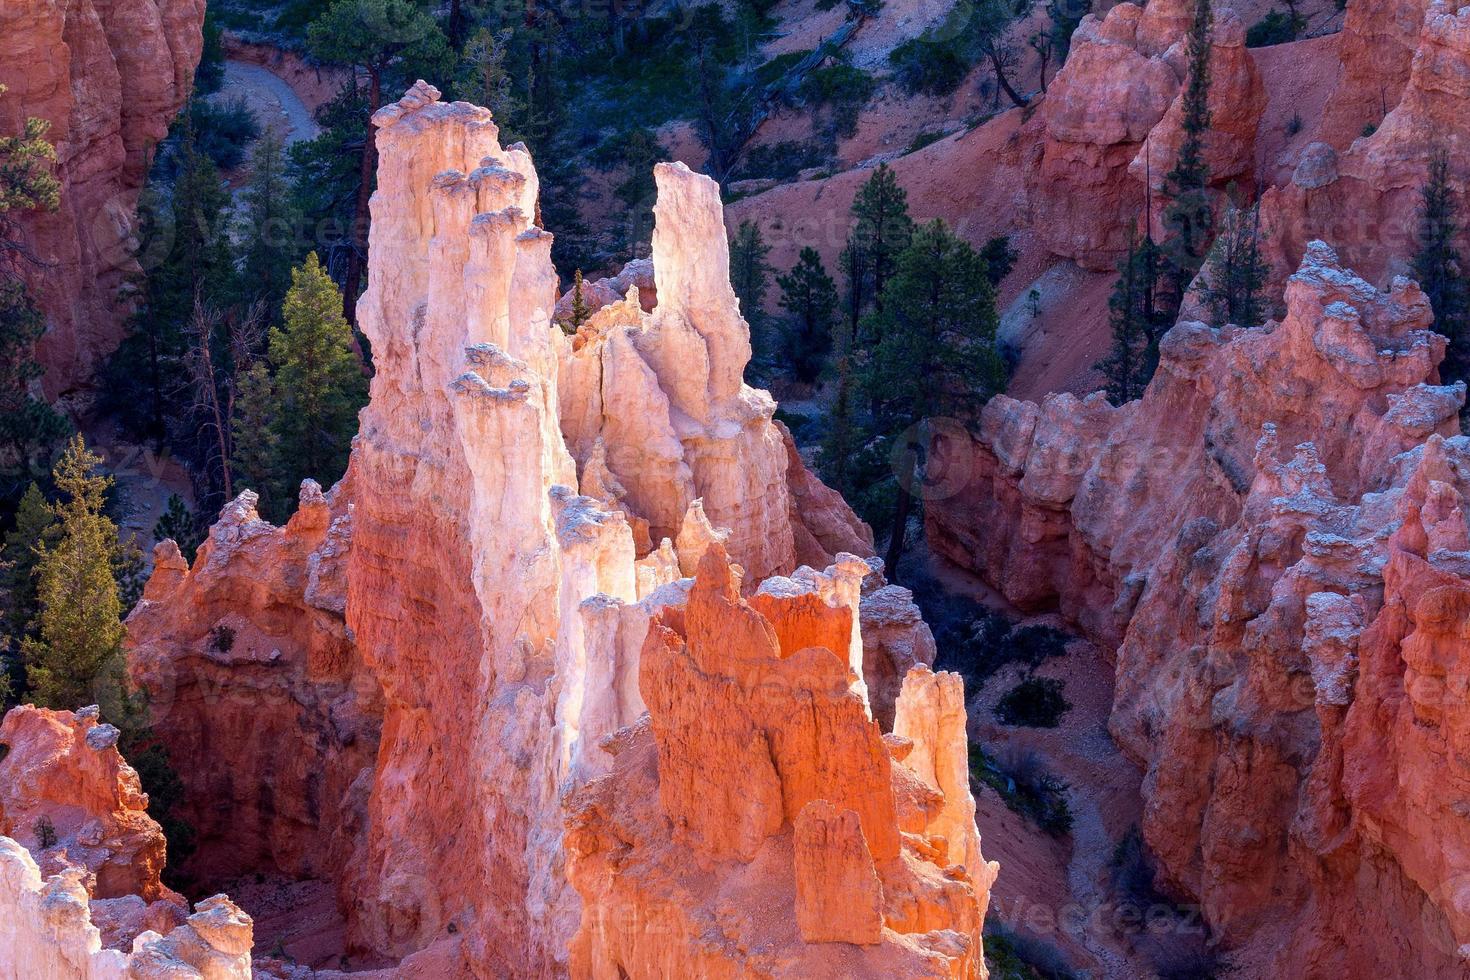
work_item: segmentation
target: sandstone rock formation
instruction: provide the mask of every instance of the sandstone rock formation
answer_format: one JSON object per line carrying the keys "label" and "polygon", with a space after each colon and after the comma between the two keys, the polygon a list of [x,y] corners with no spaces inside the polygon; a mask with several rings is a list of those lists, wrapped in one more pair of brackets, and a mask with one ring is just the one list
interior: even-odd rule
{"label": "sandstone rock formation", "polygon": [[[1467,161],[1464,119],[1470,108],[1470,11],[1437,0],[1425,10],[1417,5],[1365,4],[1362,9],[1385,19],[1366,48],[1349,33],[1343,39],[1344,80],[1334,94],[1344,119],[1363,118],[1364,81],[1371,76],[1377,112],[1365,121],[1368,127],[1320,144],[1314,155],[1330,158],[1331,167],[1299,165],[1293,181],[1267,191],[1262,200],[1262,227],[1278,281],[1288,274],[1311,239],[1330,240],[1348,264],[1375,283],[1408,271],[1416,246],[1420,190],[1427,178],[1432,153],[1447,154],[1451,189],[1462,209],[1470,196],[1470,165]],[[1413,48],[1402,47],[1405,24],[1414,23]],[[1405,78],[1395,83],[1395,74],[1379,64],[1389,56]]]}
{"label": "sandstone rock formation", "polygon": [[0,976],[156,980],[189,976],[245,980],[251,978],[252,921],[222,895],[200,902],[191,916],[186,900],[159,882],[167,848],[161,828],[146,813],[147,800],[136,775],[117,752],[118,729],[99,721],[96,706],[71,713],[39,709],[26,705],[11,710],[0,725]]}
{"label": "sandstone rock formation", "polygon": [[120,339],[127,304],[119,292],[138,267],[132,253],[138,200],[153,150],[189,93],[203,45],[204,0],[134,0],[125,4],[87,0],[37,0],[0,6],[0,82],[10,89],[0,99],[0,132],[16,133],[27,115],[49,120],[62,187],[60,211],[23,217],[22,227],[30,246],[47,267],[18,264],[18,271],[31,285],[48,319],[48,331],[39,346],[46,393],[52,397],[86,381]]}
{"label": "sandstone rock formation", "polygon": [[[841,646],[852,631],[851,609],[817,602],[821,588],[763,590],[743,601],[738,577],[719,545],[707,550],[685,607],[662,611],[648,633],[639,670],[649,718],[606,742],[615,759],[612,772],[575,793],[569,805],[570,876],[584,900],[581,927],[573,943],[572,972],[579,976],[985,976],[979,932],[995,868],[981,859],[967,777],[941,790],[902,762],[910,754],[947,763],[966,754],[962,700],[958,727],[914,725],[910,737],[884,736],[869,714]],[[941,685],[905,684],[900,714],[937,717],[946,711]],[[969,821],[945,819],[968,809]]]}
{"label": "sandstone rock formation", "polygon": [[1470,928],[1463,905],[1466,839],[1452,796],[1468,774],[1454,747],[1461,726],[1452,691],[1464,669],[1459,607],[1470,573],[1463,498],[1470,490],[1470,441],[1456,433],[1465,386],[1436,384],[1445,340],[1429,330],[1431,311],[1417,286],[1401,278],[1383,293],[1342,267],[1332,249],[1315,242],[1287,286],[1285,320],[1249,330],[1181,322],[1164,339],[1160,369],[1141,400],[1114,409],[1097,397],[1051,396],[1041,405],[996,398],[974,440],[944,436],[935,446],[935,465],[969,477],[966,490],[928,509],[930,545],[982,574],[1024,609],[1056,608],[1117,655],[1112,735],[1146,770],[1144,832],[1172,889],[1198,898],[1211,923],[1232,943],[1248,939],[1274,975],[1462,977]]}
{"label": "sandstone rock formation", "polygon": [[[1182,141],[1182,85],[1188,74],[1187,36],[1194,6],[1182,0],[1149,0],[1146,6],[1121,2],[1102,15],[1088,14],[1073,35],[1070,54],[1048,90],[1040,109],[1044,124],[1041,164],[1032,176],[1033,226],[1052,252],[1094,270],[1111,271],[1126,250],[1129,235],[1145,210],[1147,178],[1157,193]],[[1266,102],[1261,80],[1244,45],[1244,31],[1238,17],[1227,7],[1217,7],[1211,43],[1209,100],[1214,126],[1205,146],[1212,180],[1222,185],[1249,175],[1253,169],[1255,134]]]}
{"label": "sandstone rock formation", "polygon": [[[965,975],[980,968],[979,915],[989,883],[969,862],[979,838],[928,819],[965,801],[914,776],[887,782],[889,747],[872,715],[893,717],[902,673],[933,658],[933,641],[906,591],[885,586],[868,561],[872,533],[803,466],[767,395],[742,383],[750,342],[729,284],[717,185],[681,166],[661,165],[653,263],[658,305],[648,314],[635,297],[604,306],[571,338],[552,322],[558,292],[547,232],[535,226],[536,172],[523,146],[502,147],[487,110],[442,102],[422,83],[378,114],[380,170],[373,206],[373,270],[358,313],[375,352],[375,377],[347,477],[327,496],[308,481],[297,513],[283,529],[258,521],[250,492],[230,504],[191,568],[165,543],[144,601],[130,619],[130,671],[159,707],[155,728],[176,758],[202,842],[191,869],[214,878],[254,867],[335,881],[352,952],[422,964],[436,975],[557,976],[577,968],[567,952],[588,911],[567,877],[563,800],[618,767],[608,750],[646,729],[650,690],[688,716],[704,718],[719,710],[640,667],[651,635],[684,617],[696,565],[738,559],[750,594],[749,617],[772,616],[783,642],[810,647],[848,723],[873,751],[863,770],[891,811],[864,832],[884,863],[885,921],[921,975]],[[823,773],[831,763],[824,738],[790,745],[793,771]],[[858,853],[833,830],[831,856],[809,838],[802,858],[816,868]],[[792,889],[791,813],[779,812],[789,861],[771,872]],[[729,766],[712,743],[690,769]],[[207,809],[224,800],[237,808],[233,828]],[[899,822],[924,840],[900,848]],[[864,673],[884,686],[871,708]],[[794,908],[780,930],[798,930]],[[724,949],[727,973],[740,958]]]}

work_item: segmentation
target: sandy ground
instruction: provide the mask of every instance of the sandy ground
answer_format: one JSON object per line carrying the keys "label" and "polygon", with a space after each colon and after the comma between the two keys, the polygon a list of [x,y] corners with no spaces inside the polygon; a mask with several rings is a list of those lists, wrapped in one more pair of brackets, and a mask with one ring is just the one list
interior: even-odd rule
{"label": "sandy ground", "polygon": [[275,131],[288,146],[295,142],[314,138],[320,132],[310,110],[287,81],[263,67],[247,62],[230,60],[226,62],[223,88],[214,98],[231,102],[242,98],[262,128]]}

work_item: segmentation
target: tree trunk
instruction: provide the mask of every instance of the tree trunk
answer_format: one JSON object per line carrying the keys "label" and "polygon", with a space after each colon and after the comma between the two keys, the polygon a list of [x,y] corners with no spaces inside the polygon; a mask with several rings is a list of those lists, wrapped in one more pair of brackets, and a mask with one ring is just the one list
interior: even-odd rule
{"label": "tree trunk", "polygon": [[448,35],[451,46],[455,52],[461,51],[464,41],[463,35],[464,31],[464,20],[462,6],[462,0],[451,0],[450,11],[448,21]]}
{"label": "tree trunk", "polygon": [[353,330],[353,349],[360,362],[366,367],[365,357],[357,336],[357,324],[356,309],[358,296],[361,291],[363,274],[367,264],[370,217],[369,205],[377,159],[374,127],[370,117],[380,108],[381,94],[381,73],[377,67],[369,68],[369,108],[364,147],[362,152],[352,237],[352,247],[349,253],[343,293],[343,313]]}
{"label": "tree trunk", "polygon": [[898,565],[905,547],[907,522],[912,512],[913,500],[912,487],[917,456],[911,444],[903,453],[898,476],[898,497],[893,526],[886,556],[884,573],[890,583],[898,583]]}
{"label": "tree trunk", "polygon": [[1018,94],[1007,78],[1000,58],[997,52],[992,51],[989,56],[991,61],[998,85],[1016,107],[1024,107],[1028,102]]}

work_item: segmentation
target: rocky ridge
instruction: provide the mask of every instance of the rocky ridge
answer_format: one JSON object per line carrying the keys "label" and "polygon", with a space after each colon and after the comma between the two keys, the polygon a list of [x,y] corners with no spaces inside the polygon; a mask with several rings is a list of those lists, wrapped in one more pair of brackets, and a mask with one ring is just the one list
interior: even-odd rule
{"label": "rocky ridge", "polygon": [[1145,768],[1143,831],[1173,892],[1199,899],[1206,917],[1228,944],[1248,942],[1273,975],[1462,976],[1470,929],[1457,883],[1464,880],[1462,828],[1453,798],[1465,775],[1456,750],[1462,660],[1455,612],[1470,586],[1463,499],[1470,490],[1470,441],[1457,433],[1465,386],[1437,384],[1445,339],[1431,332],[1429,304],[1415,284],[1400,278],[1382,292],[1345,269],[1328,246],[1314,242],[1286,288],[1287,317],[1257,328],[1213,328],[1186,320],[1164,337],[1160,369],[1141,400],[1115,408],[1096,396],[1052,395],[1039,404],[999,397],[987,406],[978,436],[943,435],[934,445],[934,464],[960,492],[929,504],[929,544],[949,559],[978,572],[1023,609],[1056,609],[1115,654],[1116,684],[1110,728],[1117,743]]}

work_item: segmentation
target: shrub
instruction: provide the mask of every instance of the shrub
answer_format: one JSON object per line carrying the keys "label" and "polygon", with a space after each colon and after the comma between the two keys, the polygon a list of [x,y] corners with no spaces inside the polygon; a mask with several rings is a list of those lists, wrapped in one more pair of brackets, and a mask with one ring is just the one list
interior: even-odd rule
{"label": "shrub", "polygon": [[1160,949],[1151,956],[1155,972],[1160,980],[1216,980],[1232,971],[1230,960],[1222,950],[1209,946],[1186,946],[1181,948]]}
{"label": "shrub", "polygon": [[812,143],[793,141],[782,141],[777,143],[758,145],[748,150],[736,172],[736,179],[773,178],[785,181],[795,177],[800,171],[823,164],[827,158],[821,147]]}
{"label": "shrub", "polygon": [[1013,748],[1004,752],[1000,758],[993,757],[976,743],[970,743],[970,776],[995,790],[1009,809],[1031,820],[1048,833],[1059,838],[1069,833],[1073,825],[1073,816],[1066,798],[1067,784],[1047,770],[1040,756],[1033,751]]}
{"label": "shrub", "polygon": [[1020,682],[1002,697],[996,707],[995,713],[998,720],[1005,725],[1049,728],[1057,727],[1062,716],[1071,706],[1062,693],[1063,681],[1051,678],[1028,677]]}
{"label": "shrub", "polygon": [[1058,949],[1042,940],[1015,932],[992,915],[987,918],[984,929],[984,952],[992,980],[1074,980],[1075,975]]}
{"label": "shrub", "polygon": [[1065,655],[1067,645],[1071,638],[1068,634],[1058,629],[1043,625],[1028,625],[1015,630],[1007,637],[1008,662],[1017,662],[1033,670],[1048,659]]}
{"label": "shrub", "polygon": [[911,95],[947,96],[957,90],[969,72],[971,64],[953,43],[919,37],[904,42],[890,51],[889,60],[899,84]]}
{"label": "shrub", "polygon": [[872,95],[875,85],[873,78],[864,71],[842,61],[816,69],[805,76],[798,87],[798,96],[810,106],[827,106],[832,112],[833,126],[838,135],[849,136],[855,131],[859,111]]}
{"label": "shrub", "polygon": [[58,841],[58,836],[54,825],[49,816],[43,815],[35,822],[34,829],[39,847],[44,850],[54,847]]}
{"label": "shrub", "polygon": [[209,648],[212,652],[221,653],[227,653],[231,651],[236,638],[236,631],[231,627],[224,624],[219,624],[212,628],[209,634]]}
{"label": "shrub", "polygon": [[1303,126],[1303,121],[1299,111],[1288,121],[1285,132],[1287,136],[1294,136],[1302,130]]}
{"label": "shrub", "polygon": [[803,59],[812,53],[809,49],[783,53],[766,62],[757,68],[754,73],[754,80],[761,86],[767,86],[781,79],[786,73]]}
{"label": "shrub", "polygon": [[1272,9],[1267,15],[1248,30],[1246,36],[1246,47],[1264,47],[1293,41],[1298,37],[1304,25],[1299,16]]}
{"label": "shrub", "polygon": [[947,134],[940,130],[926,130],[915,135],[905,150],[905,154],[913,153],[944,138]]}
{"label": "shrub", "polygon": [[244,158],[246,149],[260,134],[260,127],[242,98],[221,105],[197,98],[190,103],[189,122],[193,127],[196,143],[200,151],[207,155],[220,170],[230,170],[240,165]]}

